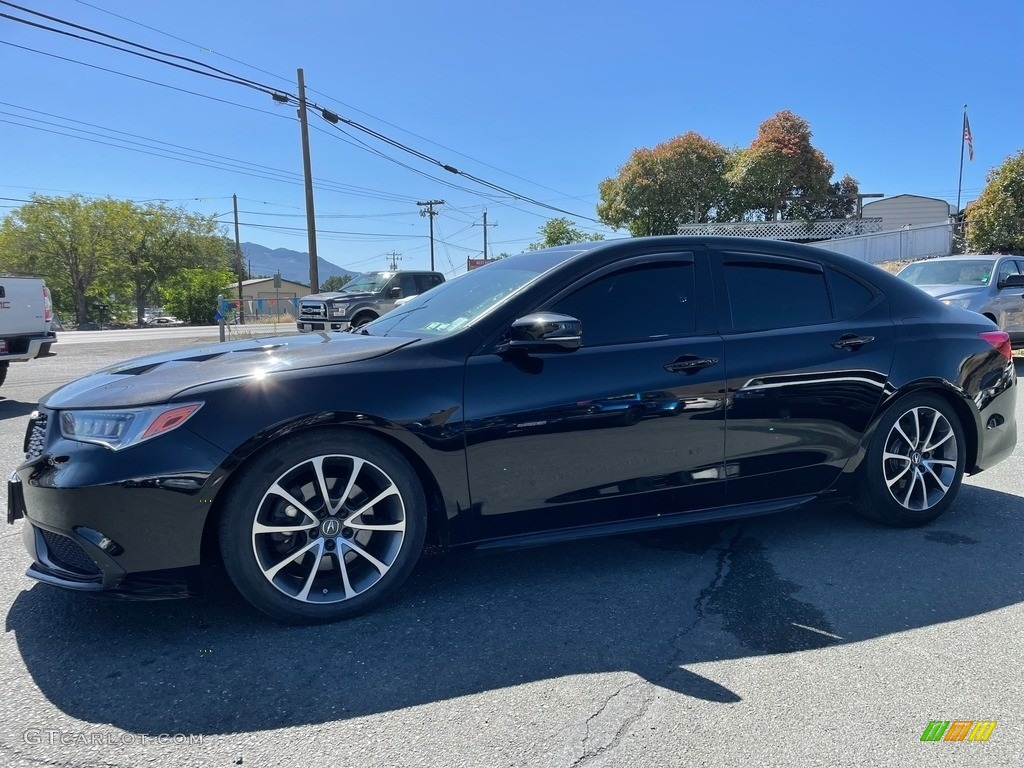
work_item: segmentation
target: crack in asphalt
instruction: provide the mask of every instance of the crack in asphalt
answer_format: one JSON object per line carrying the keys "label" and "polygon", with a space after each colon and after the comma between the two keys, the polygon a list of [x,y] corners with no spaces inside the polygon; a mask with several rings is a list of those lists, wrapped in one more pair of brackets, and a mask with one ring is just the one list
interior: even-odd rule
{"label": "crack in asphalt", "polygon": [[683,668],[677,661],[685,654],[679,645],[683,638],[693,631],[705,617],[705,606],[726,576],[729,557],[735,550],[744,533],[741,525],[726,546],[717,549],[718,555],[714,574],[707,585],[702,589],[695,599],[693,608],[696,616],[692,622],[677,633],[669,644],[674,651],[669,669],[662,675],[652,681],[642,680],[630,682],[616,689],[586,721],[584,734],[581,745],[582,754],[573,763],[571,768],[580,768],[594,758],[619,745],[629,729],[646,715],[655,698],[653,693],[647,695],[634,713],[623,719],[610,740],[606,743],[595,748],[589,748],[591,723],[605,711],[612,701],[629,688],[649,683],[660,684]]}
{"label": "crack in asphalt", "polygon": [[579,768],[587,762],[607,751],[618,746],[628,729],[645,715],[654,699],[653,693],[646,696],[640,705],[636,712],[623,719],[608,742],[597,747],[588,749],[587,745],[591,738],[590,733],[591,723],[605,711],[612,701],[629,688],[643,685],[645,681],[640,680],[628,683],[618,688],[608,697],[597,711],[588,718],[585,725],[586,729],[581,746],[583,752],[570,768]]}

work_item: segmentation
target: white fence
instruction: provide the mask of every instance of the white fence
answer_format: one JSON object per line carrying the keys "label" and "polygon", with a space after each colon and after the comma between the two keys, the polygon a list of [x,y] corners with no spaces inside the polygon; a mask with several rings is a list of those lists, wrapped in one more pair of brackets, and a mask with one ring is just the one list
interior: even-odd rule
{"label": "white fence", "polygon": [[812,244],[817,247],[848,255],[869,263],[877,263],[889,261],[907,261],[938,256],[949,255],[952,251],[953,227],[951,223],[944,222],[935,224],[912,226],[894,231],[839,238]]}
{"label": "white fence", "polygon": [[739,222],[695,224],[686,224],[679,227],[676,234],[696,236],[728,236],[766,238],[780,240],[811,241],[865,234],[880,231],[882,226],[882,218],[865,218],[805,221],[801,220]]}

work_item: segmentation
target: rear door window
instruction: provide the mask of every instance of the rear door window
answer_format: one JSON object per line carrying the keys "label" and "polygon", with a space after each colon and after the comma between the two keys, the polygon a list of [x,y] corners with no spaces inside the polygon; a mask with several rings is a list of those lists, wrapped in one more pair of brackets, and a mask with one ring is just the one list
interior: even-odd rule
{"label": "rear door window", "polygon": [[797,326],[828,322],[833,319],[830,299],[823,271],[819,265],[792,259],[727,254],[724,261],[724,272],[733,331],[750,331]]}

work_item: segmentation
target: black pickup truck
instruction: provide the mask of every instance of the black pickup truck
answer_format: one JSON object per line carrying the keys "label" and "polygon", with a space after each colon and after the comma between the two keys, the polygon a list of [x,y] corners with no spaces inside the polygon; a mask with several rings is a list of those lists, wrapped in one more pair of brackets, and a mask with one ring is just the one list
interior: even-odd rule
{"label": "black pickup truck", "polygon": [[348,282],[340,291],[308,295],[299,300],[298,331],[338,331],[360,326],[377,318],[395,307],[397,300],[420,294],[444,282],[444,276],[440,272],[404,270],[400,271],[373,271],[362,274]]}

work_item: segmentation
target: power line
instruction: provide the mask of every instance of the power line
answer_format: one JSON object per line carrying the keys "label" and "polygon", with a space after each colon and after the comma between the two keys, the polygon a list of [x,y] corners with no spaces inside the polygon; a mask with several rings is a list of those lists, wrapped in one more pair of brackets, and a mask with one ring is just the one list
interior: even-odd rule
{"label": "power line", "polygon": [[[135,55],[184,70],[255,89],[272,96],[278,102],[299,101],[295,95],[222,70],[191,58],[171,54],[62,19],[33,11],[5,0],[0,0],[2,4],[77,28],[166,56],[188,61],[211,71],[204,71],[93,39],[6,14],[0,16],[21,23]],[[310,106],[318,110],[323,118],[343,132],[337,123],[341,122],[376,139],[454,174],[524,202],[556,212],[598,223],[596,219],[578,214],[513,191],[468,172],[460,170],[429,155],[348,118],[337,115],[321,106],[311,102]]]}
{"label": "power line", "polygon": [[179,87],[93,64],[76,59],[59,55],[10,42],[0,39],[1,44],[71,63],[102,71],[176,91],[214,101],[292,121],[296,119],[287,115],[262,109],[201,93],[192,90]]}
{"label": "power line", "polygon": [[[330,230],[320,230],[318,227],[318,232],[333,234],[362,236],[379,237],[386,237],[400,239],[427,239],[427,235],[414,235],[395,233],[383,233],[361,232]],[[264,229],[279,230],[303,232],[307,231],[305,227],[291,227],[280,225],[257,224],[248,222],[240,222],[240,226],[247,226]]]}
{"label": "power line", "polygon": [[518,200],[525,202],[556,212],[565,214],[578,219],[582,218],[597,223],[596,219],[578,214],[515,192],[507,188],[485,180],[472,174],[458,169],[435,158],[348,118],[338,115],[314,103],[310,103],[311,107],[320,111],[322,117],[340,131],[342,130],[336,123],[342,122],[387,144],[410,154],[424,161],[437,166],[444,170],[505,194]]}
{"label": "power line", "polygon": [[81,0],[74,0],[78,3],[115,17],[178,41],[200,49],[209,50],[213,54],[242,65],[251,69],[291,83],[291,79],[260,68],[253,65],[212,50],[193,42],[111,11]]}
{"label": "power line", "polygon": [[[299,174],[207,152],[185,148],[193,157],[171,149],[150,146],[140,143],[39,119],[31,116],[0,112],[24,120],[77,132],[71,133],[13,121],[0,119],[0,122],[125,150],[190,164],[286,184],[302,186]],[[407,198],[387,193],[373,194],[362,188],[318,178],[318,185],[321,190],[341,194],[399,202],[412,202],[414,198]],[[98,126],[94,126],[106,131],[136,136],[150,142],[172,146],[182,146]],[[106,142],[78,134],[87,134],[110,140]],[[58,116],[62,120],[69,122],[82,122]],[[211,159],[199,157],[193,155],[209,155]],[[132,143],[138,146],[125,146]]]}
{"label": "power line", "polygon": [[[565,199],[571,199],[587,202],[583,196],[573,196],[495,166],[397,125],[366,111],[335,98],[324,92],[310,87],[309,90],[347,108],[360,113],[391,127],[477,163],[510,176],[561,195],[565,195]],[[246,67],[291,84],[291,79],[219,52],[211,50],[194,42],[92,4],[83,0],[75,0],[80,4],[191,46],[208,50],[213,54]]]}
{"label": "power line", "polygon": [[33,27],[123,52],[187,71],[220,80],[246,86],[273,96],[277,91],[273,87],[230,73],[194,59],[162,51],[88,27],[18,5],[7,0],[0,0],[0,4],[77,29],[163,56],[189,62],[210,71],[187,66],[112,44],[0,12],[0,18],[4,18]]}

